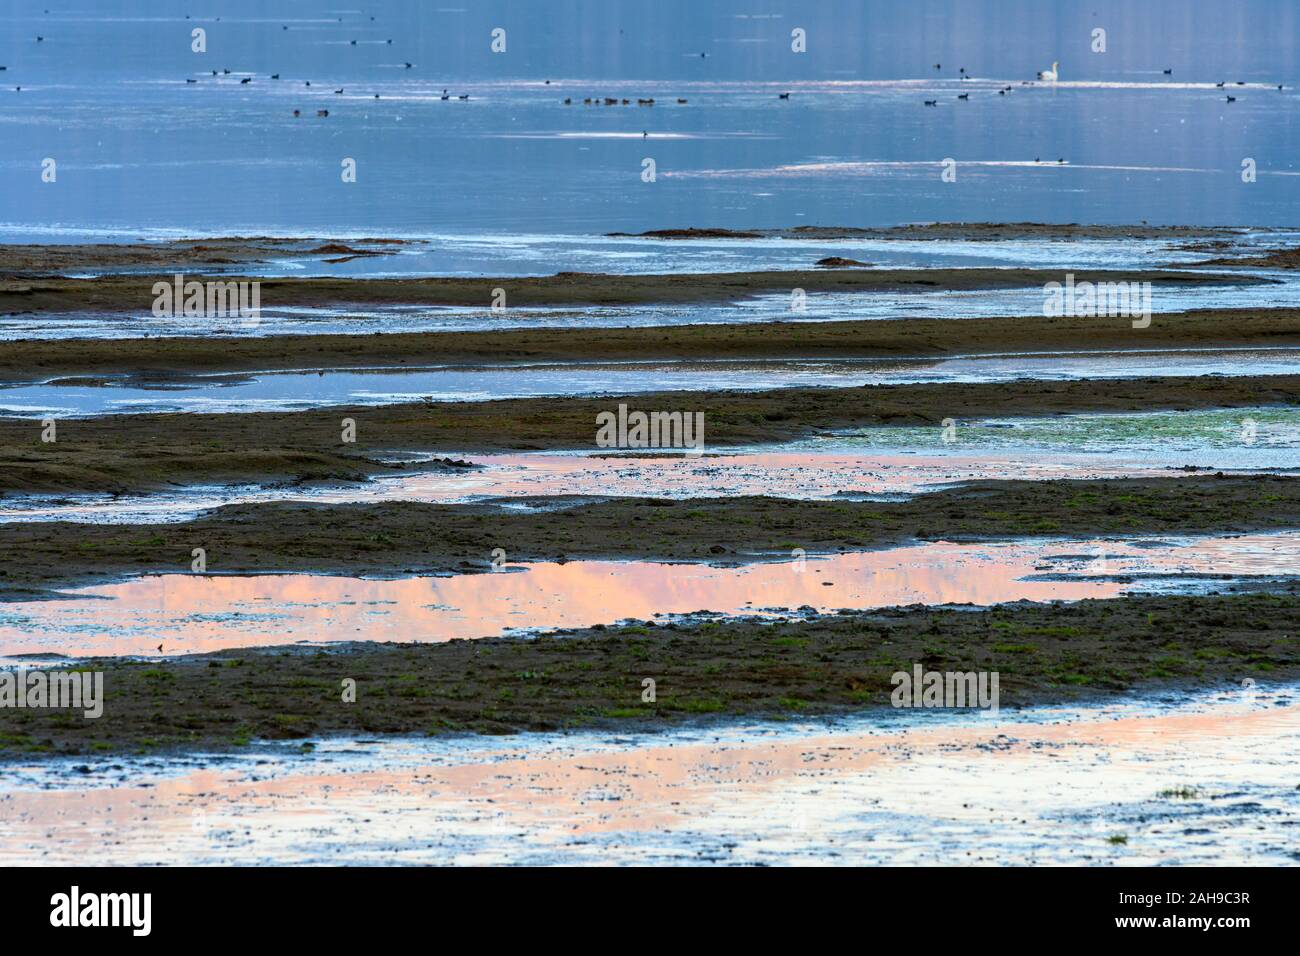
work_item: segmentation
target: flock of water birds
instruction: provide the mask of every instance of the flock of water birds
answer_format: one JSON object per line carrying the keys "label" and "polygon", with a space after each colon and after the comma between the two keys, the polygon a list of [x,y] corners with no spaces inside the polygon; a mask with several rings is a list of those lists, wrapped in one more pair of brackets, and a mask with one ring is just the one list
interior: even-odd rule
{"label": "flock of water birds", "polygon": [[[1055,84],[1060,80],[1059,61],[1053,61],[1050,69],[1037,71],[1036,82]],[[582,102],[586,105],[630,105],[629,98],[607,97],[585,97]],[[439,100],[446,101],[453,99],[464,101],[470,99],[469,94],[450,94],[447,89],[443,89]],[[637,106],[655,106],[655,98],[636,98]],[[962,66],[958,72],[959,79],[963,81],[974,79]],[[220,71],[211,69],[211,75],[215,77],[232,74],[229,68]],[[1012,85],[997,89],[997,95],[1004,96],[1013,91]],[[924,107],[938,107],[938,99],[923,100]],[[329,117],[329,109],[317,109],[317,117]],[[790,100],[791,92],[782,92],[777,95],[780,100]],[[970,99],[970,93],[958,93],[956,99],[966,101]],[[249,77],[240,78],[240,85],[250,85],[254,79]],[[278,81],[282,77],[279,73],[269,74],[269,80]],[[1236,102],[1237,97],[1226,93],[1226,103]],[[414,64],[406,60],[402,66],[407,70],[414,69]],[[1214,86],[1219,89],[1224,89],[1227,81],[1219,81]],[[38,34],[35,38],[36,43],[44,43],[45,37]],[[566,97],[563,101],[564,105],[572,105],[573,97]],[[1165,76],[1172,76],[1172,68],[1166,68],[1162,71]],[[345,88],[339,88],[332,91],[340,96],[345,93]],[[187,77],[186,84],[197,84],[199,80]],[[293,117],[301,117],[301,109],[293,109]],[[1034,81],[1022,80],[1020,86],[1033,85]],[[677,104],[687,104],[687,99],[678,97]],[[358,45],[358,39],[349,39],[350,46]],[[385,45],[393,45],[393,40],[389,38],[383,41]],[[1245,81],[1237,80],[1235,86],[1246,86]],[[942,70],[942,64],[934,63],[934,70]],[[311,88],[311,80],[305,80],[304,87]],[[290,25],[282,25],[282,31],[290,31]],[[380,93],[372,93],[373,99],[381,99]],[[7,71],[8,66],[0,65],[0,72]],[[1279,83],[1275,87],[1280,91],[1284,89],[1284,85]],[[21,92],[23,86],[17,85],[14,91]],[[700,57],[705,58],[708,54],[701,52]],[[337,21],[343,23],[343,18],[338,16]],[[370,15],[369,20],[373,22],[376,18]],[[222,17],[216,17],[215,21],[220,22]],[[191,16],[186,14],[185,19],[190,20]]]}

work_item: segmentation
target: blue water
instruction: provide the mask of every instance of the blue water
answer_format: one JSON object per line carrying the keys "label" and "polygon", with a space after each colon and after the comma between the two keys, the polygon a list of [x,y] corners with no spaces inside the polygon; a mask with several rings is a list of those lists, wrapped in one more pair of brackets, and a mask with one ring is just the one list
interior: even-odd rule
{"label": "blue water", "polygon": [[[1296,4],[1272,0],[1053,3],[999,0],[798,3],[767,0],[465,3],[377,0],[348,11],[299,0],[242,0],[194,5],[154,0],[98,0],[67,11],[35,2],[0,4],[0,240],[51,239],[88,229],[134,235],[191,232],[382,234],[589,233],[688,225],[890,224],[922,220],[1012,220],[1284,225],[1300,224],[1296,187],[1300,146]],[[1058,85],[1020,85],[1056,60],[1061,63]],[[631,106],[582,106],[584,95],[631,98]],[[790,31],[807,30],[808,53],[790,52]],[[206,29],[208,53],[191,53],[191,29]],[[1089,52],[1094,27],[1107,29],[1107,53]],[[491,29],[507,29],[506,53],[489,51]],[[57,161],[57,182],[41,182],[41,159]],[[358,182],[340,181],[344,158],[357,160]],[[941,182],[940,162],[957,159],[957,181]],[[1241,182],[1241,161],[1257,161],[1258,182]],[[657,163],[657,182],[641,182],[642,160]]]}
{"label": "blue water", "polygon": [[0,414],[27,417],[166,412],[238,412],[303,409],[336,405],[380,405],[425,401],[475,401],[544,396],[589,396],[717,389],[742,391],[800,387],[852,387],[925,383],[972,383],[1208,375],[1292,375],[1300,365],[1295,349],[1066,353],[958,356],[937,360],[709,360],[471,366],[466,365],[419,369],[328,370],[193,376],[163,383],[112,377],[100,386],[69,380],[31,384],[0,384]]}

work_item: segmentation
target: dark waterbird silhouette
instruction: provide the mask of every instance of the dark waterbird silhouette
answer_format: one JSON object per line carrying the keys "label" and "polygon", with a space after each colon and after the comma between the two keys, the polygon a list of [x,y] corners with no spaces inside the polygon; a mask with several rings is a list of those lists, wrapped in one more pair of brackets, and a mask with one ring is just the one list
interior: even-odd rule
{"label": "dark waterbird silhouette", "polygon": [[790,97],[790,92],[778,93],[778,98],[784,100],[788,100]]}

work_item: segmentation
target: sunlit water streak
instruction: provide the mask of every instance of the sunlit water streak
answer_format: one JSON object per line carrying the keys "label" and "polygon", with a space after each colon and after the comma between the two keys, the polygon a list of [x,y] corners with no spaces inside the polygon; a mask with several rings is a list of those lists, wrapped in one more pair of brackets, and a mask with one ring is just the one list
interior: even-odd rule
{"label": "sunlit water streak", "polygon": [[890,498],[983,479],[1094,479],[1161,476],[1199,469],[1290,474],[1300,469],[1300,418],[1290,409],[1245,408],[1228,410],[1058,416],[1053,418],[955,419],[951,434],[943,427],[878,426],[780,444],[712,450],[699,455],[681,451],[611,453],[600,449],[512,454],[445,453],[435,456],[396,456],[414,467],[427,457],[446,459],[462,463],[354,484],[288,488],[251,485],[205,486],[139,495],[12,495],[0,502],[0,521],[170,522],[187,520],[220,505],[278,501],[325,503],[410,501],[453,503],[495,500],[505,508],[513,498],[558,496],[687,498],[762,495],[795,499]]}
{"label": "sunlit water streak", "polygon": [[707,612],[776,618],[796,613],[920,604],[993,604],[1019,600],[1047,601],[1113,597],[1132,591],[1208,590],[1242,576],[1281,577],[1300,573],[1300,533],[1286,532],[1243,536],[1143,538],[1124,540],[1037,540],[972,544],[930,543],[798,559],[796,542],[779,554],[725,556],[740,566],[587,560],[506,565],[499,571],[438,577],[360,578],[313,574],[212,575],[154,574],[68,591],[68,599],[0,603],[0,656],[53,653],[75,656],[172,655],[242,647],[350,641],[430,642]]}
{"label": "sunlit water streak", "polygon": [[496,738],[322,740],[308,757],[284,745],[249,757],[65,759],[9,768],[0,780],[1,858],[8,863],[226,864],[393,863],[970,864],[1295,864],[1300,801],[1293,770],[1300,760],[1300,713],[1295,686],[1130,696],[1107,704],[1003,710],[997,718],[952,711],[886,711],[835,720],[769,724],[732,721],[653,734],[580,733]]}
{"label": "sunlit water streak", "polygon": [[1295,374],[1300,368],[1300,349],[1272,349],[1130,352],[1077,352],[979,356],[910,360],[884,359],[715,360],[453,366],[425,369],[319,370],[223,375],[175,376],[156,381],[111,376],[89,385],[74,379],[0,386],[0,414],[39,418],[49,415],[94,415],[188,411],[226,413],[297,410],[340,405],[379,405],[420,402],[471,402],[523,397],[625,395],[650,392],[735,390],[747,391],[820,386],[847,388],[865,385],[1009,382],[1019,380],[1058,381],[1164,376]]}

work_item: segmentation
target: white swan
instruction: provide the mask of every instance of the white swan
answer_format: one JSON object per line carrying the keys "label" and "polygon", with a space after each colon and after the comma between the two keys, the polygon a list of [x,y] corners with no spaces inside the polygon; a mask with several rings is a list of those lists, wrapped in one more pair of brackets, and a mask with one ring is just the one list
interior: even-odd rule
{"label": "white swan", "polygon": [[1058,61],[1053,61],[1051,70],[1047,71],[1041,71],[1037,74],[1039,81],[1057,82],[1058,78]]}

